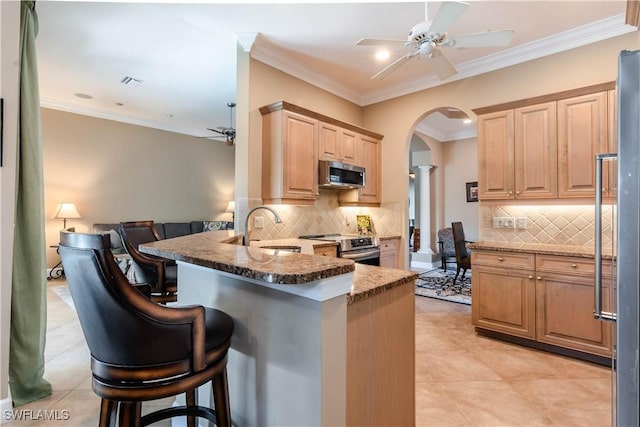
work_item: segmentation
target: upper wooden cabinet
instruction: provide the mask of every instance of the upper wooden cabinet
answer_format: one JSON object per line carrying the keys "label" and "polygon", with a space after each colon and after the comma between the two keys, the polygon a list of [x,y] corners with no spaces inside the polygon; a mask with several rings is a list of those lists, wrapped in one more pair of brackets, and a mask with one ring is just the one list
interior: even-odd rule
{"label": "upper wooden cabinet", "polygon": [[352,164],[356,164],[357,150],[357,143],[358,133],[328,123],[320,122],[319,127],[320,134],[319,137],[319,160],[337,161]]}
{"label": "upper wooden cabinet", "polygon": [[318,120],[285,110],[277,110],[264,114],[263,121],[262,183],[262,198],[264,204],[296,204],[300,205],[311,204],[318,198],[318,124]]}
{"label": "upper wooden cabinet", "polygon": [[[474,110],[478,117],[479,199],[484,200],[575,198],[593,197],[595,193],[595,154],[615,151],[615,129],[615,99],[614,82],[531,99]],[[612,168],[607,166],[605,180],[605,195],[611,195],[615,192],[613,174]]]}
{"label": "upper wooden cabinet", "polygon": [[331,160],[365,167],[365,187],[355,190],[340,190],[339,200],[340,206],[379,206],[381,201],[381,143],[383,136],[351,124],[337,120],[286,102],[282,101],[259,108],[263,117],[262,196],[264,203],[272,203],[306,205],[313,204],[318,197],[318,160]]}

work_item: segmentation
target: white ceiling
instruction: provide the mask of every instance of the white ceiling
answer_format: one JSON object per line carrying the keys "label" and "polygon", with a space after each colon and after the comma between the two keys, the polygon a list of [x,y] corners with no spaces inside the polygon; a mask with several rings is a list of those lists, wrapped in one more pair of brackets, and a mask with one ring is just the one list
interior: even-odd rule
{"label": "white ceiling", "polygon": [[[37,3],[40,30],[37,41],[40,90],[43,106],[198,136],[212,135],[206,127],[229,126],[230,116],[226,102],[235,101],[236,76],[236,55],[238,43],[250,50],[252,57],[362,106],[602,40],[636,30],[624,24],[626,0],[584,1],[471,1],[468,10],[448,29],[451,36],[490,30],[515,29],[512,46],[505,48],[442,49],[459,73],[443,82],[438,80],[425,60],[410,62],[383,80],[370,80],[372,75],[406,52],[405,47],[393,48],[388,62],[379,64],[373,57],[375,47],[355,45],[361,37],[404,39],[412,26],[424,20],[425,2],[289,2],[270,4],[263,1],[226,3],[192,0],[189,4],[176,1],[137,2],[51,1],[42,0]],[[450,120],[436,116],[431,124],[428,119],[420,127],[436,138],[452,139],[463,130],[455,129]],[[434,17],[441,2],[429,2],[428,15]],[[143,81],[138,85],[120,83],[125,76]]]}

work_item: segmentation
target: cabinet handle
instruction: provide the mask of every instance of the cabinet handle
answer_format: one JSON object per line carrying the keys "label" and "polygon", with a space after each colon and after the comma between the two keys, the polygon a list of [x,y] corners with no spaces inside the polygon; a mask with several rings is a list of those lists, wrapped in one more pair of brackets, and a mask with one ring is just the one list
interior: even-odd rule
{"label": "cabinet handle", "polygon": [[521,194],[520,191],[516,191],[516,195],[520,195]]}
{"label": "cabinet handle", "polygon": [[512,195],[514,193],[512,191],[508,191],[508,195]]}
{"label": "cabinet handle", "polygon": [[576,267],[577,269],[577,264],[572,264],[571,267],[575,269]]}
{"label": "cabinet handle", "polygon": [[503,262],[504,260],[504,258],[500,257],[499,256],[498,261]]}
{"label": "cabinet handle", "polygon": [[533,275],[529,275],[528,278],[528,279],[532,279],[535,277]]}
{"label": "cabinet handle", "polygon": [[538,277],[535,279],[539,280],[543,280],[544,279],[540,276],[536,276]]}

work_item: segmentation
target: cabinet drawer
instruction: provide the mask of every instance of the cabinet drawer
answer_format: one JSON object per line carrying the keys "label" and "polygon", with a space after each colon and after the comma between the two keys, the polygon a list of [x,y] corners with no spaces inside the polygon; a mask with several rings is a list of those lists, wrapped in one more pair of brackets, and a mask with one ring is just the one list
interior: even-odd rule
{"label": "cabinet drawer", "polygon": [[394,253],[396,252],[398,247],[399,239],[390,239],[386,240],[387,239],[380,241],[380,250],[381,254],[390,253]]}
{"label": "cabinet drawer", "polygon": [[337,247],[335,246],[324,246],[322,247],[314,247],[314,255],[319,256],[337,257]]}
{"label": "cabinet drawer", "polygon": [[[536,270],[539,272],[547,272],[591,276],[595,275],[595,267],[594,260],[589,258],[563,256],[545,255],[536,255]],[[608,269],[603,268],[603,271]]]}
{"label": "cabinet drawer", "polygon": [[534,254],[495,251],[471,250],[472,262],[472,266],[475,264],[495,267],[524,269],[533,270],[535,267],[535,258]]}

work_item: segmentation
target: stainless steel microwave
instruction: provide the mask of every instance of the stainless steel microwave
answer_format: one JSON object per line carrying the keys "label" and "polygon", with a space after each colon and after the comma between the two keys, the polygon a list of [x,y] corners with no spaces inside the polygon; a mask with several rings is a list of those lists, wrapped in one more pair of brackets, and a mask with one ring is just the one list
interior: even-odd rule
{"label": "stainless steel microwave", "polygon": [[329,161],[321,160],[319,163],[319,187],[333,189],[349,189],[360,188],[365,185],[365,168],[357,166],[334,161]]}

